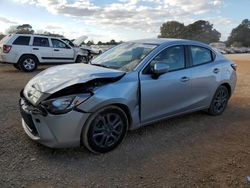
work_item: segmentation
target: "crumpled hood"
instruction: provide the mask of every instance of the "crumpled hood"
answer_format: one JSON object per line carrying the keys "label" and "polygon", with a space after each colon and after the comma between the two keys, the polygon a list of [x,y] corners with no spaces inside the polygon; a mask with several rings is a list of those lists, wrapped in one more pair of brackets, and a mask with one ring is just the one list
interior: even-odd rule
{"label": "crumpled hood", "polygon": [[[34,90],[38,91],[42,93],[52,94],[62,89],[75,84],[84,83],[97,78],[115,78],[123,75],[126,72],[105,68],[87,64],[72,64],[70,65],[65,65],[57,66],[50,68],[49,68],[44,71],[43,71],[30,80],[24,89],[24,94],[26,97],[31,96],[31,95],[36,93]],[[36,96],[37,99],[41,96]]]}

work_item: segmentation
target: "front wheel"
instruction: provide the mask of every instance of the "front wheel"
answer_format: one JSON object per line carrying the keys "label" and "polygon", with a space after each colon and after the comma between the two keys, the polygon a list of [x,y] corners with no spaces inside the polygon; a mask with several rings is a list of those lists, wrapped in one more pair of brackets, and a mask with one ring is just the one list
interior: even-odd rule
{"label": "front wheel", "polygon": [[227,106],[229,98],[229,93],[228,89],[224,86],[223,85],[219,87],[216,91],[213,98],[209,108],[208,111],[209,114],[212,115],[219,115],[223,113]]}
{"label": "front wheel", "polygon": [[76,63],[87,63],[88,62],[86,57],[84,56],[78,55],[76,59]]}
{"label": "front wheel", "polygon": [[95,153],[104,153],[112,150],[120,144],[124,138],[126,134],[128,127],[128,119],[124,111],[118,107],[114,106],[109,106],[99,110],[92,115],[91,116],[84,126],[82,133],[82,137],[81,139],[83,143],[83,145],[89,149],[91,151]]}

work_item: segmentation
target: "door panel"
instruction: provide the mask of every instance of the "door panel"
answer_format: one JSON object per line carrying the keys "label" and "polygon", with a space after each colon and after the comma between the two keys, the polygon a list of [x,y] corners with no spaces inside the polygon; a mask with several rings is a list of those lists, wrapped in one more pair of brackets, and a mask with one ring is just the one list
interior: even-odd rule
{"label": "door panel", "polygon": [[39,57],[41,63],[44,62],[48,63],[53,62],[52,57],[53,59],[53,54],[50,46],[48,38],[44,37],[34,37],[33,41],[32,52],[34,54],[38,57]]}
{"label": "door panel", "polygon": [[191,75],[189,69],[184,69],[182,70],[170,72],[160,76],[158,79],[152,79],[151,75],[141,75],[140,79],[141,85],[141,117],[142,123],[145,123],[166,116],[186,111],[192,103],[190,99],[191,89],[191,84],[189,79]]}
{"label": "door panel", "polygon": [[193,100],[193,108],[197,108],[207,106],[209,106],[212,99],[214,93],[218,86],[217,83],[220,79],[220,72],[215,71],[220,69],[220,65],[214,62],[194,67],[190,69],[191,73],[192,95],[191,93]]}
{"label": "door panel", "polygon": [[212,53],[210,50],[203,47],[195,46],[190,46],[189,48],[189,52],[192,59],[192,63],[193,67],[191,69],[190,67],[191,73],[192,95],[193,100],[193,104],[192,108],[196,108],[207,107],[209,106],[216,89],[217,89],[218,85],[216,84],[219,82],[220,78],[220,68],[221,70],[220,64],[217,63],[213,61],[214,57]]}
{"label": "door panel", "polygon": [[74,62],[74,49],[65,44],[64,42],[57,39],[51,39],[53,50],[53,61],[56,62]]}
{"label": "door panel", "polygon": [[[186,64],[185,51],[185,47],[177,45],[169,47],[161,51],[148,65],[140,76],[141,92],[141,117],[142,123],[146,123],[165,116],[171,115],[182,112],[187,110],[190,105],[190,89],[191,91],[190,77],[191,75],[190,70],[185,68],[187,63]],[[153,72],[152,67],[157,64],[166,64],[169,68],[170,72],[160,75],[156,80],[155,77]]]}

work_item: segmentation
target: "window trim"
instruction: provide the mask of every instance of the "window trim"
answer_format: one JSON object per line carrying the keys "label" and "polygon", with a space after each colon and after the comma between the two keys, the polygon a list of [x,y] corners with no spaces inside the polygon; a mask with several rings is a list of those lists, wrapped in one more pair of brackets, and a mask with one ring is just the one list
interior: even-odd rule
{"label": "window trim", "polygon": [[[66,44],[67,43],[59,39],[53,38],[49,39],[51,40],[52,49],[53,48],[66,49],[72,49],[72,47],[70,45]],[[59,47],[54,47],[53,44],[52,40],[53,42],[53,40],[57,40],[65,44],[66,47],[65,48]]]}
{"label": "window trim", "polygon": [[[46,37],[34,36],[33,39],[31,46],[39,47],[43,47],[47,48],[51,47],[50,44],[49,38]],[[34,42],[35,38],[41,38],[49,40],[48,41],[49,46],[40,46],[34,45]]]}
{"label": "window trim", "polygon": [[149,68],[147,67],[151,65],[150,64],[154,59],[156,57],[162,52],[167,49],[170,48],[178,46],[182,46],[183,47],[184,59],[184,67],[182,68],[177,69],[168,71],[167,73],[173,72],[186,69],[188,68],[191,62],[190,61],[188,57],[188,52],[187,45],[183,44],[176,44],[174,45],[168,46],[164,48],[159,52],[152,57],[143,68],[141,72],[142,75],[149,75],[152,73],[149,73],[147,69]]}
{"label": "window trim", "polygon": [[[62,41],[66,43],[66,44],[72,47],[75,47],[74,43],[72,41],[68,39],[61,39]],[[70,43],[65,42],[68,41]],[[70,45],[70,44],[71,44],[72,45]]]}
{"label": "window trim", "polygon": [[[31,36],[28,36],[20,35],[18,36],[13,40],[12,45],[25,46],[29,46],[31,41]],[[20,38],[23,37],[29,38],[29,40],[28,44],[15,44],[15,41],[19,38]]]}
{"label": "window trim", "polygon": [[[188,52],[190,57],[190,68],[193,67],[195,67],[207,64],[212,63],[214,62],[216,57],[216,53],[215,53],[210,49],[206,47],[197,45],[188,45],[187,48],[188,48]],[[191,49],[191,47],[197,47],[206,49],[206,50],[210,51],[211,61],[205,62],[200,64],[194,65],[193,63],[193,59]]]}

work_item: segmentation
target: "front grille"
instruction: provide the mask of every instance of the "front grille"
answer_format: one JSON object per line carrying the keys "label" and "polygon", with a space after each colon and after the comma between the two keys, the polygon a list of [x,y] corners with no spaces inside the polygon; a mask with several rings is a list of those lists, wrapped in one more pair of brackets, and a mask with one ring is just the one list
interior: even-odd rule
{"label": "front grille", "polygon": [[32,119],[32,116],[27,112],[25,110],[28,104],[24,102],[26,101],[23,99],[21,99],[20,102],[20,112],[22,117],[24,121],[27,125],[31,133],[36,136],[37,135],[38,135],[37,129],[36,128]]}

